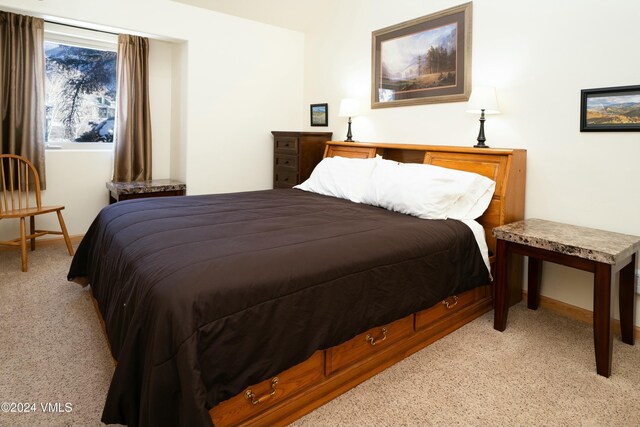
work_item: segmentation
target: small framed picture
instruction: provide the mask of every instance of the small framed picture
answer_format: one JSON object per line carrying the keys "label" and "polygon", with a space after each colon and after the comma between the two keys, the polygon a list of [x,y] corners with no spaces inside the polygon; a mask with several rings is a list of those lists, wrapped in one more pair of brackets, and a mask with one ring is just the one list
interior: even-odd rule
{"label": "small framed picture", "polygon": [[640,85],[634,86],[612,87],[607,88],[585,89],[581,91],[581,98],[580,131],[640,131]]}
{"label": "small framed picture", "polygon": [[328,103],[323,103],[319,104],[310,104],[310,126],[328,126]]}

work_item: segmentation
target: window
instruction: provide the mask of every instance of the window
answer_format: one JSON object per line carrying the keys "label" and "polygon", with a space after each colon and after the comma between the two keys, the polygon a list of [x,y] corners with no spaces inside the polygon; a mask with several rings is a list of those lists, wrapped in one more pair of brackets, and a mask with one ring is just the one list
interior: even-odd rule
{"label": "window", "polygon": [[62,145],[84,143],[113,143],[116,102],[116,60],[117,36],[53,24],[48,24],[45,28],[45,57],[46,77],[45,88],[46,128],[45,141],[49,147]]}

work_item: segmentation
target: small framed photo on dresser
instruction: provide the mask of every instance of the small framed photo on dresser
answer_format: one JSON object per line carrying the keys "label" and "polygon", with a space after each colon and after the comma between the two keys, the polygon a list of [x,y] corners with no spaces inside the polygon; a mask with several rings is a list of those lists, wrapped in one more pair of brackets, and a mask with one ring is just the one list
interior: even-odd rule
{"label": "small framed photo on dresser", "polygon": [[612,87],[607,88],[585,89],[581,91],[580,128],[580,132],[591,131],[640,131],[640,85],[634,86]]}
{"label": "small framed photo on dresser", "polygon": [[323,103],[319,104],[310,104],[310,126],[328,126],[328,103]]}

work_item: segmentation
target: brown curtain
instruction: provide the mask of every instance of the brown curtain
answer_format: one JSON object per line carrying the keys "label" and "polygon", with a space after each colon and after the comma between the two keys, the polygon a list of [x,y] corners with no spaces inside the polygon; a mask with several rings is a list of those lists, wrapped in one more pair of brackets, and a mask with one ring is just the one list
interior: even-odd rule
{"label": "brown curtain", "polygon": [[45,189],[45,147],[44,143],[45,111],[44,93],[45,75],[44,42],[44,23],[42,19],[0,11],[0,117],[3,125],[0,134],[0,153],[19,155],[28,159],[34,164],[39,174],[41,189]]}
{"label": "brown curtain", "polygon": [[113,181],[142,181],[152,179],[152,163],[151,130],[149,106],[149,74],[148,59],[149,43],[147,38],[128,35],[119,35],[118,42],[117,91],[117,108]]}

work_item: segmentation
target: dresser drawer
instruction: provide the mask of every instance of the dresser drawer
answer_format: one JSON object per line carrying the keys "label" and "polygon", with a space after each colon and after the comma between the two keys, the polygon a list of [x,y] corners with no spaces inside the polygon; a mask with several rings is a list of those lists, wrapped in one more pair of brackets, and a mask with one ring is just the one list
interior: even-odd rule
{"label": "dresser drawer", "polygon": [[289,369],[274,377],[247,388],[244,392],[215,406],[210,412],[215,427],[228,426],[233,426],[276,405],[292,395],[296,394],[317,383],[324,377],[324,351],[317,351],[307,360]]}
{"label": "dresser drawer", "polygon": [[274,143],[274,148],[276,152],[286,153],[290,154],[294,154],[298,153],[298,138],[294,137],[286,137],[282,136],[280,137],[276,137]]}
{"label": "dresser drawer", "polygon": [[416,331],[430,326],[459,311],[477,301],[490,296],[490,286],[482,286],[447,298],[428,309],[416,313],[415,324]]}
{"label": "dresser drawer", "polygon": [[280,170],[289,170],[294,172],[298,170],[298,163],[297,156],[293,155],[288,155],[276,153],[274,157],[274,167]]}
{"label": "dresser drawer", "polygon": [[341,369],[349,366],[359,360],[364,359],[386,348],[390,345],[412,334],[413,332],[413,315],[411,315],[379,328],[373,328],[363,333],[344,343],[326,350],[326,375],[328,376]]}
{"label": "dresser drawer", "polygon": [[297,184],[297,179],[298,175],[295,171],[291,171],[288,169],[281,169],[279,168],[274,170],[274,186],[278,188],[290,188]]}

